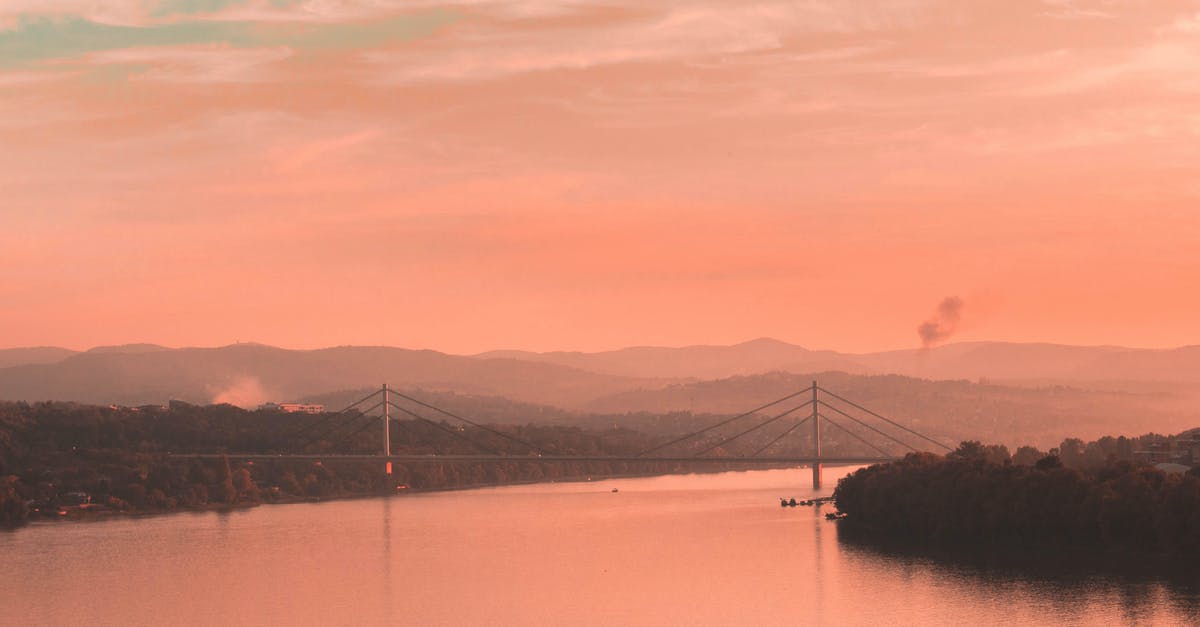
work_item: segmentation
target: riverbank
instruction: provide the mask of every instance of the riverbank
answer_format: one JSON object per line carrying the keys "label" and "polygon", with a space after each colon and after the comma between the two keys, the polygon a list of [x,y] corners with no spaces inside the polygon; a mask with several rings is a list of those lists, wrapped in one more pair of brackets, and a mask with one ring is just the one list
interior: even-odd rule
{"label": "riverbank", "polygon": [[[1194,584],[1080,574],[1042,575],[885,554],[840,542],[838,525],[824,522],[811,507],[781,511],[773,497],[815,495],[797,470],[772,470],[533,485],[403,498],[365,499],[240,510],[231,515],[204,514],[106,521],[102,524],[36,525],[0,537],[0,625],[92,624],[355,625],[664,625],[867,625],[883,623],[914,625],[1042,625],[1194,624],[1200,602]],[[842,469],[827,474],[832,483]]]}
{"label": "riverbank", "polygon": [[[383,464],[367,457],[379,447],[378,437],[362,430],[337,435],[349,425],[333,421],[361,421],[361,417],[299,416],[273,411],[247,411],[224,405],[201,407],[175,403],[166,408],[95,407],[68,403],[0,404],[0,526],[19,524],[32,514],[35,519],[92,519],[134,514],[209,510],[238,505],[370,497],[393,493],[399,484],[411,491],[462,489],[597,477],[635,477],[687,472],[716,472],[739,467],[735,461],[711,467],[693,467],[674,461],[642,461],[637,454],[661,445],[676,433],[643,433],[615,424],[597,431],[562,425],[468,425],[456,427],[423,420],[396,421],[391,439],[392,451],[420,460],[394,463],[390,477],[383,473]],[[676,461],[701,454],[716,456],[743,454],[768,442],[748,442],[739,450],[709,452],[699,443],[680,443],[673,454]],[[461,459],[481,452],[506,457],[506,461]],[[331,454],[324,460],[313,451],[337,451],[362,454],[362,459]],[[221,451],[243,451],[250,457],[221,456]],[[308,457],[287,457],[286,451],[308,451]],[[529,450],[543,451],[548,459],[542,463]]]}
{"label": "riverbank", "polygon": [[[307,497],[292,495],[281,495],[255,502],[245,502],[230,504],[206,504],[198,506],[180,506],[169,509],[118,510],[104,505],[65,506],[51,511],[35,511],[20,525],[0,526],[0,530],[14,530],[28,524],[56,524],[74,522],[97,522],[109,520],[165,516],[175,514],[237,511],[263,506],[386,498],[402,498],[413,495],[465,491],[512,486],[566,483],[585,483],[635,479],[651,477],[716,474],[745,469],[732,468],[715,468],[709,464],[680,472],[647,472],[606,475],[586,475],[548,479],[532,479],[507,481],[502,483],[480,483],[440,487],[415,488],[402,484],[393,490]],[[763,466],[757,463],[753,469],[760,470],[790,468],[790,466]]]}
{"label": "riverbank", "polygon": [[841,480],[834,494],[838,509],[847,515],[844,525],[880,538],[917,547],[928,545],[990,547],[1005,550],[1067,548],[1131,558],[1161,556],[1200,557],[1200,477],[1196,473],[1168,474],[1153,467],[1114,460],[1093,470],[1082,471],[1064,467],[1055,456],[1047,457],[1032,466],[993,462],[962,449],[943,457],[926,453],[911,454],[900,461],[864,468]]}

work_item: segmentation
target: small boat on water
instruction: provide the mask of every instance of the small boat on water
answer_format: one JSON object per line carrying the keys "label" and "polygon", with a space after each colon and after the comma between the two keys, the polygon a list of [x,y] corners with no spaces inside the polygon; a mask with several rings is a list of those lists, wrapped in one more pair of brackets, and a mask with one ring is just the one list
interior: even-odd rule
{"label": "small boat on water", "polygon": [[797,501],[795,498],[786,499],[781,497],[780,502],[781,507],[811,506],[821,506],[827,503],[833,503],[833,497],[818,497],[813,499]]}
{"label": "small boat on water", "polygon": [[611,491],[612,493],[616,493],[619,492],[618,488],[612,488]]}

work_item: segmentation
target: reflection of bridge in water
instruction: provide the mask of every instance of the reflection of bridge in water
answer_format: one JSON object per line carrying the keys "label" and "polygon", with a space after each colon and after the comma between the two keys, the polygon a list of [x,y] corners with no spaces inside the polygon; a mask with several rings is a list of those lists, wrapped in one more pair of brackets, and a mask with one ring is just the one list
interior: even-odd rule
{"label": "reflection of bridge in water", "polygon": [[[821,387],[814,381],[812,386],[692,432],[674,438],[634,454],[616,455],[558,455],[512,434],[474,421],[390,389],[387,385],[338,412],[327,414],[299,427],[291,435],[299,444],[297,453],[235,453],[175,454],[171,457],[199,459],[228,457],[249,460],[357,461],[383,463],[390,475],[392,463],[581,463],[600,462],[704,465],[713,464],[748,466],[811,465],[814,489],[822,486],[822,465],[870,464],[891,461],[929,444],[950,451],[948,446]],[[393,409],[467,442],[483,453],[473,454],[391,454],[391,425],[400,423],[391,416]],[[323,453],[302,452],[318,443],[329,442],[333,450],[374,425],[381,420],[383,447],[381,454]],[[822,429],[827,424],[877,454],[870,455],[831,455],[822,453]],[[790,417],[791,425],[748,455],[730,455],[724,447]],[[445,423],[446,417],[529,449],[525,455],[505,454]],[[811,430],[811,453],[799,455],[762,455],[806,426]],[[702,449],[687,455],[665,453],[688,445]],[[749,424],[753,425],[719,437],[716,430]],[[432,411],[444,417],[440,423],[418,413],[422,410]],[[791,407],[763,418],[762,412],[777,411],[783,407]],[[393,397],[406,401],[410,408],[396,401]],[[838,415],[836,421],[822,410]]]}

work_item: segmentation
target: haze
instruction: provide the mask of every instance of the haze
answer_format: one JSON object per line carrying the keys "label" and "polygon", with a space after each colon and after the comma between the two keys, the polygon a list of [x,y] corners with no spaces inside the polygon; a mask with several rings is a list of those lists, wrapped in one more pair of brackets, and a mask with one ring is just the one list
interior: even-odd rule
{"label": "haze", "polygon": [[[728,344],[760,336],[849,352],[920,347],[919,326],[971,339],[1165,347],[1196,343],[1200,226],[1200,4],[1195,2],[939,1],[759,3],[661,2],[162,0],[10,0],[0,5],[0,297],[0,346],[54,345],[75,348],[132,342],[207,346],[250,340],[294,348],[357,344],[427,347],[465,354],[496,348],[598,350],[631,345]],[[946,299],[960,299],[952,321],[940,318]]]}

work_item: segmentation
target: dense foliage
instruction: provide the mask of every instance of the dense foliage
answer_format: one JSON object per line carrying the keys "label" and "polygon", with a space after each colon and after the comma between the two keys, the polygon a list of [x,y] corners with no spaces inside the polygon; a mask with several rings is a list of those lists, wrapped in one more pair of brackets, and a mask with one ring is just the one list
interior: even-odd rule
{"label": "dense foliage", "polygon": [[914,453],[897,462],[864,468],[841,480],[834,493],[838,509],[846,515],[845,524],[877,532],[888,538],[917,542],[958,542],[976,545],[1039,547],[1053,545],[1126,550],[1200,556],[1200,477],[1196,470],[1183,474],[1171,474],[1112,455],[1100,463],[1081,470],[1064,466],[1058,455],[1047,455],[1030,466],[1013,462],[1000,447],[985,447],[976,442],[968,442],[944,457],[926,453]]}
{"label": "dense foliage", "polygon": [[[391,441],[393,454],[432,454],[497,453],[530,459],[500,463],[419,463],[395,465],[393,476],[385,476],[379,463],[326,460],[245,460],[232,455],[222,459],[181,459],[170,454],[205,453],[375,453],[380,449],[379,418],[351,413],[343,416],[290,414],[276,411],[248,411],[227,405],[196,406],[177,402],[168,407],[103,407],[66,403],[0,403],[0,524],[17,524],[31,516],[75,517],[110,512],[154,512],[387,493],[397,490],[442,489],[503,483],[636,474],[654,474],[694,470],[686,464],[607,462],[538,463],[528,443],[547,454],[573,456],[631,455],[665,439],[618,427],[591,430],[559,425],[492,425],[485,428],[414,419],[392,420]],[[709,442],[701,440],[679,454],[695,453]]]}

